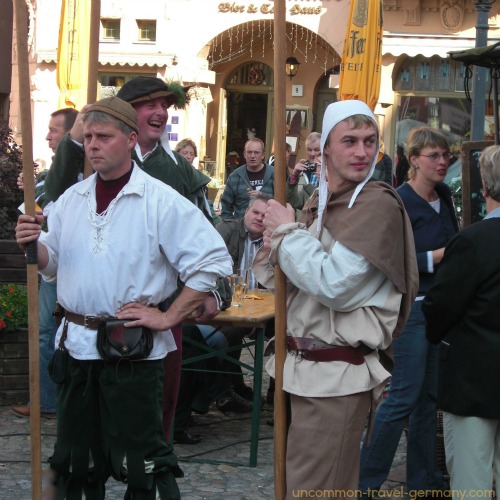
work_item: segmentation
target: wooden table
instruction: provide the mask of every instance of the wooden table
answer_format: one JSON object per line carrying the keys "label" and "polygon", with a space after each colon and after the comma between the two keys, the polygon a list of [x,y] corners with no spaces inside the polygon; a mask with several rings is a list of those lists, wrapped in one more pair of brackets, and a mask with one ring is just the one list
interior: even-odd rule
{"label": "wooden table", "polygon": [[[207,352],[205,354],[182,360],[183,367],[200,360],[212,357],[219,357],[239,365],[253,373],[253,397],[252,420],[250,452],[249,466],[255,467],[257,463],[262,383],[264,342],[266,322],[275,316],[275,303],[273,291],[249,290],[248,295],[257,295],[264,300],[259,300],[243,298],[241,307],[231,307],[215,316],[208,324],[219,328],[226,326],[256,328],[255,340],[245,339],[241,345],[227,348],[223,350],[214,350],[204,344],[188,338],[183,339]],[[254,367],[235,359],[228,355],[232,351],[250,346],[255,346]],[[186,324],[193,322],[185,319]]]}

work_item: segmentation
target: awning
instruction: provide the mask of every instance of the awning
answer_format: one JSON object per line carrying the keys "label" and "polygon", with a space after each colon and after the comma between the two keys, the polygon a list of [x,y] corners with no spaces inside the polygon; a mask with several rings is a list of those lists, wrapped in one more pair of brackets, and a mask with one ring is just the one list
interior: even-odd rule
{"label": "awning", "polygon": [[[129,66],[166,68],[165,76],[169,79],[195,83],[215,84],[215,72],[207,69],[207,61],[201,58],[190,58],[185,64],[173,65],[172,62],[174,55],[170,54],[132,53],[108,53],[100,51],[99,56],[99,65],[106,65],[124,67]],[[57,63],[57,50],[51,51],[40,51],[37,55],[37,63]]]}
{"label": "awning", "polygon": [[421,55],[429,58],[436,55],[443,58],[448,58],[448,51],[469,49],[475,46],[475,40],[444,36],[440,37],[414,36],[397,36],[384,34],[382,46],[382,51],[383,55],[390,54],[397,57],[403,55],[414,57]]}
{"label": "awning", "polygon": [[[119,53],[121,52],[108,53],[100,51],[99,56],[99,64],[102,65],[134,66],[163,67],[171,65],[173,57],[171,54],[166,55],[166,54],[137,53]],[[37,63],[49,62],[57,63],[57,50],[52,51],[40,51],[37,55],[38,58]]]}

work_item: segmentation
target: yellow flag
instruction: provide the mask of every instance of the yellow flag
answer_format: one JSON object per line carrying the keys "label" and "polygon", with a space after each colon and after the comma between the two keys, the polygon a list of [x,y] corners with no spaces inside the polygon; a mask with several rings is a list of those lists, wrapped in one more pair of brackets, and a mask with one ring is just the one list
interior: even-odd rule
{"label": "yellow flag", "polygon": [[351,0],[351,9],[344,44],[338,95],[339,100],[357,99],[365,102],[373,111],[377,103],[380,89],[382,58],[382,44],[383,30],[382,13],[383,7],[382,0]]}
{"label": "yellow flag", "polygon": [[90,20],[91,0],[62,0],[58,47],[57,68],[57,84],[60,90],[59,108],[73,107],[79,110],[87,103],[87,91],[88,77]]}

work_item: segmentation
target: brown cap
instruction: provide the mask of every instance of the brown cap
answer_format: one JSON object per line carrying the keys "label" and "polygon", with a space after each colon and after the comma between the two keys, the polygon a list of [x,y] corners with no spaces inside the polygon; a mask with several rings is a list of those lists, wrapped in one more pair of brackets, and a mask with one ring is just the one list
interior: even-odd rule
{"label": "brown cap", "polygon": [[110,97],[98,101],[93,104],[87,109],[86,113],[97,111],[105,113],[118,119],[130,127],[138,133],[139,129],[136,110],[127,102],[118,97]]}

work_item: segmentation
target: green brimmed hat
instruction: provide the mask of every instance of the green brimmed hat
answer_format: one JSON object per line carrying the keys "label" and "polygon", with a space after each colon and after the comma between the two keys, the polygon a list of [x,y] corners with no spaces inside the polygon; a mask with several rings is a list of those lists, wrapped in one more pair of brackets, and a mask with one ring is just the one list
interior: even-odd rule
{"label": "green brimmed hat", "polygon": [[179,109],[184,109],[189,100],[188,91],[191,86],[185,87],[179,82],[173,82],[167,83],[160,79],[155,77],[150,77],[138,76],[127,82],[121,87],[117,95],[120,98],[132,104],[138,102],[156,99],[158,97],[165,97],[169,106],[173,106]]}

